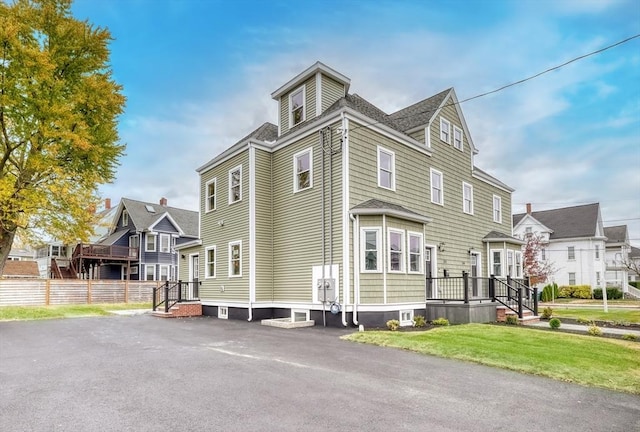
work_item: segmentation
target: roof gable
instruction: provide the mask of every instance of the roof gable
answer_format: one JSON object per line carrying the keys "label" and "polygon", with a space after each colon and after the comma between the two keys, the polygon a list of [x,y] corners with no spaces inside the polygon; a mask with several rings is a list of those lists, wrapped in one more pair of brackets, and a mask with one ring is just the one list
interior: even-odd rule
{"label": "roof gable", "polygon": [[628,238],[628,234],[627,225],[618,225],[620,226],[604,227],[604,235],[607,239],[606,244],[616,243],[627,243],[629,242]]}
{"label": "roof gable", "polygon": [[[551,230],[550,240],[564,239],[569,238],[597,237],[601,235],[600,229],[601,221],[599,203],[594,203],[585,205],[541,211],[531,212],[530,216]],[[518,224],[527,213],[513,215],[514,226]]]}
{"label": "roof gable", "polygon": [[[199,216],[198,212],[189,210],[166,206],[158,204],[143,202],[126,198],[122,198],[118,212],[118,221],[123,210],[127,210],[131,222],[137,231],[151,231],[158,222],[167,217],[176,228],[180,235],[191,237],[198,237],[199,233],[198,229],[199,225]],[[114,226],[111,232],[113,233],[116,227]]]}

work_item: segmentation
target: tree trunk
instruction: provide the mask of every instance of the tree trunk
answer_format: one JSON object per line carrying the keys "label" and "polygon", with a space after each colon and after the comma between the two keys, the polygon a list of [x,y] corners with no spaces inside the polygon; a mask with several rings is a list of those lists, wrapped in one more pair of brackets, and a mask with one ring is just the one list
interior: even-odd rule
{"label": "tree trunk", "polygon": [[15,235],[15,231],[7,231],[3,229],[0,229],[0,277],[3,275],[5,264],[9,256],[12,245]]}

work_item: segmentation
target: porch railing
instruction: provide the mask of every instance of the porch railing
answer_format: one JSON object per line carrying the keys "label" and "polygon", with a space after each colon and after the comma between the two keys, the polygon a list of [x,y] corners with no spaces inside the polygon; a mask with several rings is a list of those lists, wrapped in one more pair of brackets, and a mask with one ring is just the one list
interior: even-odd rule
{"label": "porch railing", "polygon": [[508,276],[505,280],[491,276],[493,288],[493,299],[498,302],[517,313],[519,318],[523,318],[525,308],[530,311],[535,315],[538,315],[538,297],[537,288],[533,288],[529,287],[527,279],[521,280],[512,278]]}
{"label": "porch railing", "polygon": [[191,301],[195,301],[199,300],[199,291],[200,282],[167,281],[158,287],[153,289],[152,301],[153,305],[153,311],[159,310],[157,309],[163,306],[164,312],[168,313],[170,308],[177,303]]}

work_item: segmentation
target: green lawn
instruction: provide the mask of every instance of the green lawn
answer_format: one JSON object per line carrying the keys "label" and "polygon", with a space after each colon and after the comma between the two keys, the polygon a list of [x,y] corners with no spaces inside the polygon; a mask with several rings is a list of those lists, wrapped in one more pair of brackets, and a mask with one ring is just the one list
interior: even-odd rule
{"label": "green lawn", "polygon": [[151,303],[130,303],[126,304],[102,304],[80,305],[42,306],[6,306],[0,307],[0,320],[29,320],[44,319],[67,318],[86,316],[97,316],[110,315],[109,311],[117,310],[136,309],[151,309]]}
{"label": "green lawn", "polygon": [[401,332],[379,331],[362,332],[344,336],[346,340],[404,349],[430,355],[463,360],[576,383],[632,393],[640,395],[640,343],[545,331],[512,326],[501,326],[481,324],[471,324],[438,328],[422,332]]}
{"label": "green lawn", "polygon": [[[583,308],[555,307],[551,306],[552,310],[552,316],[562,319],[563,318],[583,319],[590,320],[606,321],[622,323],[640,323],[640,309],[636,309],[608,308],[608,312],[605,313],[602,308]],[[540,313],[543,309],[539,309]]]}

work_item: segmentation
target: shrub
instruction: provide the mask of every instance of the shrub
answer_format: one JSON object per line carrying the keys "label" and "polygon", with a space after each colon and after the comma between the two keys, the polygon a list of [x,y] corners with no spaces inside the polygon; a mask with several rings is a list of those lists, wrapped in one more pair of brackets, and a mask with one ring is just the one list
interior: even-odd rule
{"label": "shrub", "polygon": [[560,286],[559,289],[557,298],[569,298],[572,296],[573,288],[572,286]]}
{"label": "shrub", "polygon": [[638,339],[638,337],[634,334],[624,334],[622,337],[623,340],[633,341],[637,341]]}
{"label": "shrub", "polygon": [[552,318],[549,322],[549,324],[550,328],[554,329],[558,329],[561,325],[561,321],[557,318]]}
{"label": "shrub", "polygon": [[511,314],[506,316],[506,324],[511,325],[518,325],[518,317],[515,315],[514,315]]}
{"label": "shrub", "polygon": [[391,319],[393,320],[388,320],[386,323],[387,328],[391,331],[397,331],[400,326],[400,324],[399,320]]}
{"label": "shrub", "polygon": [[432,323],[433,325],[446,326],[450,325],[449,320],[443,317],[440,317],[440,318],[433,320]]}
{"label": "shrub", "polygon": [[552,315],[553,311],[551,307],[545,307],[542,312],[542,313],[541,317],[544,319],[548,319],[552,317]]}
{"label": "shrub", "polygon": [[593,324],[592,324],[588,327],[587,331],[589,335],[596,336],[600,336],[602,335],[602,331],[597,325]]}
{"label": "shrub", "polygon": [[562,286],[559,288],[558,297],[561,298],[568,298],[589,299],[592,297],[591,288],[589,285],[570,285],[566,286]]}
{"label": "shrub", "polygon": [[549,284],[544,287],[542,291],[541,297],[541,301],[546,302],[552,301],[553,299],[558,298],[558,287],[556,283],[552,283],[554,284]]}
{"label": "shrub", "polygon": [[426,324],[425,318],[422,316],[414,316],[413,320],[414,326],[415,327],[421,328],[425,326]]}
{"label": "shrub", "polygon": [[629,282],[629,285],[638,289],[640,289],[640,281],[633,281]]}
{"label": "shrub", "polygon": [[[607,288],[607,299],[610,300],[621,299],[622,297],[622,292],[620,289],[613,287],[609,288]],[[603,296],[602,289],[598,288],[593,290],[593,298],[596,299],[603,299]]]}
{"label": "shrub", "polygon": [[590,324],[591,322],[590,320],[582,317],[580,317],[576,319],[579,324]]}

